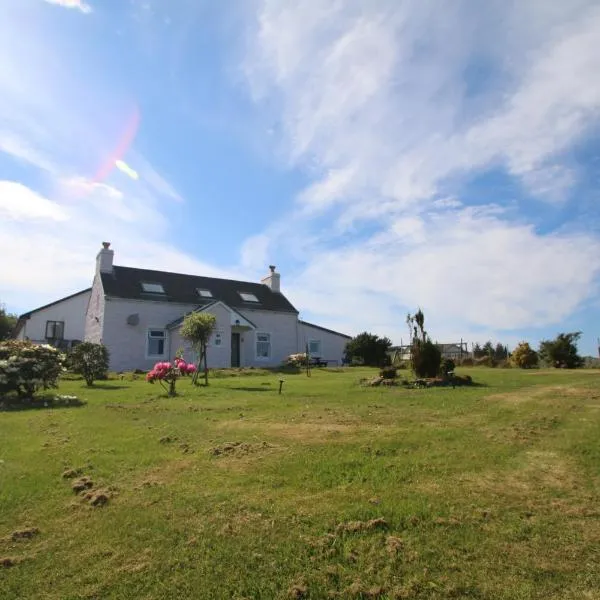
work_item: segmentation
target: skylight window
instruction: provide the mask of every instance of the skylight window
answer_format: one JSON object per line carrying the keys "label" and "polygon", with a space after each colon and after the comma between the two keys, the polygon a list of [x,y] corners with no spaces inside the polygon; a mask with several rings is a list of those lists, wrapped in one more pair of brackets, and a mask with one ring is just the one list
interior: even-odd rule
{"label": "skylight window", "polygon": [[253,294],[252,293],[242,292],[238,292],[243,301],[250,302],[259,302],[258,298]]}
{"label": "skylight window", "polygon": [[164,294],[165,292],[163,287],[161,283],[156,283],[142,282],[142,287],[143,291],[147,293],[160,294]]}
{"label": "skylight window", "polygon": [[209,290],[197,288],[197,293],[203,298],[212,298],[213,296],[212,292]]}

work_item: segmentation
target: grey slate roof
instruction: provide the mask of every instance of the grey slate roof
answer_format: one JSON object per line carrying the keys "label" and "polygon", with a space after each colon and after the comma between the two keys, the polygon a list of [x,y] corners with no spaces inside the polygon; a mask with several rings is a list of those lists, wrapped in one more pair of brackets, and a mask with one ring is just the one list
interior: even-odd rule
{"label": "grey slate roof", "polygon": [[[284,312],[298,312],[283,294],[271,290],[268,286],[261,283],[239,281],[217,278],[119,266],[114,266],[112,273],[100,273],[105,296],[117,298],[169,302],[192,304],[200,306],[207,305],[220,300],[232,308],[241,309],[255,309]],[[142,282],[161,284],[166,294],[145,293],[142,288]],[[239,292],[247,292],[255,295],[259,302],[246,302],[240,297]],[[213,298],[201,298],[196,289],[210,290]]]}
{"label": "grey slate roof", "polygon": [[320,330],[333,334],[346,338],[350,340],[352,337],[348,335],[329,329],[312,323],[307,322],[303,320],[299,320],[298,322],[307,326]]}
{"label": "grey slate roof", "polygon": [[[187,313],[167,324],[167,329],[175,328],[182,324],[187,314],[191,314],[193,312],[201,312],[218,303],[220,301],[210,301],[209,303],[203,306],[199,306],[189,313]],[[236,314],[242,319],[249,323],[252,327],[256,328],[256,325],[249,319],[234,309],[227,307],[231,310]]]}

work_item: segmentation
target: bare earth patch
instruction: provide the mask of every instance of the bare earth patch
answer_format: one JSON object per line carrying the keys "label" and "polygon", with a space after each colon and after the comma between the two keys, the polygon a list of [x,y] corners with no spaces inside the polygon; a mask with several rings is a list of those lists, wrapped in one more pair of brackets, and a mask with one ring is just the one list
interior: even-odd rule
{"label": "bare earth patch", "polygon": [[483,400],[502,401],[518,403],[538,399],[544,397],[552,397],[585,398],[589,397],[589,390],[573,386],[559,385],[551,386],[534,386],[530,388],[521,389],[513,392],[494,394],[486,396]]}

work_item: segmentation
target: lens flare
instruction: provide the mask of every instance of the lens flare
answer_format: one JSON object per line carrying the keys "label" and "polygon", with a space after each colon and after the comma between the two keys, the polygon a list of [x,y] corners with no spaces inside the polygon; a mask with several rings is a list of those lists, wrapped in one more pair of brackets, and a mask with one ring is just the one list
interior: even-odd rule
{"label": "lens flare", "polygon": [[115,165],[118,169],[131,178],[138,181],[139,176],[137,172],[128,165],[128,164],[121,160],[116,160]]}

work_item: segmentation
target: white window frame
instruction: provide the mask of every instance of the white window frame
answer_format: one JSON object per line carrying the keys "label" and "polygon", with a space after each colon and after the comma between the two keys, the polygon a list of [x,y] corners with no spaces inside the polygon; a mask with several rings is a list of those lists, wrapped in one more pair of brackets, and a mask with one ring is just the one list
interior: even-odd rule
{"label": "white window frame", "polygon": [[[146,336],[146,359],[155,359],[164,358],[167,354],[167,331],[163,328],[158,327],[154,328],[151,327],[147,329]],[[161,331],[164,337],[160,338],[154,335],[154,339],[162,339],[163,341],[163,354],[150,354],[150,348],[151,332],[157,332]]]}
{"label": "white window frame", "polygon": [[[45,328],[45,339],[50,340],[57,341],[64,339],[65,321],[47,320]],[[52,335],[48,336],[48,332],[50,324],[52,324],[50,328],[52,331]],[[56,335],[58,328],[60,335]]]}
{"label": "white window frame", "polygon": [[[210,337],[207,346],[210,347],[220,348],[223,347],[224,335],[224,329],[216,329]],[[219,336],[220,341],[217,345],[217,336]]]}
{"label": "white window frame", "polygon": [[258,303],[260,302],[256,295],[253,293],[249,292],[239,291],[238,293],[243,301],[246,302],[254,303]]}
{"label": "white window frame", "polygon": [[[322,343],[320,339],[309,339],[308,342],[309,354],[312,356],[316,356],[321,357],[321,353]],[[311,349],[311,344],[312,344],[314,343],[318,344],[318,351],[314,352]]]}
{"label": "white window frame", "polygon": [[[272,354],[272,336],[270,332],[258,332],[258,330],[255,334],[255,356],[256,360],[261,361],[267,361],[271,360]],[[263,343],[268,343],[268,356],[259,356],[258,351],[258,342]],[[259,336],[268,336],[268,341],[259,340]]]}
{"label": "white window frame", "polygon": [[213,295],[211,291],[207,289],[201,288],[196,288],[197,294],[202,298],[213,298]]}

